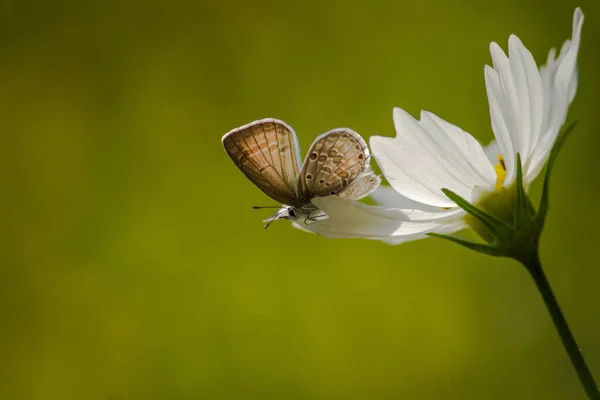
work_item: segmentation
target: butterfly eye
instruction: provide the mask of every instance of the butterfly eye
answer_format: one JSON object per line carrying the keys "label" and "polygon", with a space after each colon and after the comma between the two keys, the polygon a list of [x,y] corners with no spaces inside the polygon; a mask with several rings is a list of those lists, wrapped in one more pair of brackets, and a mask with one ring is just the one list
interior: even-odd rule
{"label": "butterfly eye", "polygon": [[288,211],[288,215],[292,218],[296,218],[296,214],[293,208],[289,208]]}

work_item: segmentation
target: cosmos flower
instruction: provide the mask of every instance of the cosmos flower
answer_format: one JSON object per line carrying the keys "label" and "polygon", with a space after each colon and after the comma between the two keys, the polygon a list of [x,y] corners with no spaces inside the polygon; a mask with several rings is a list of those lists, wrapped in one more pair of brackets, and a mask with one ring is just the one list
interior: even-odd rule
{"label": "cosmos flower", "polygon": [[371,195],[380,206],[373,206],[332,196],[312,200],[329,218],[303,227],[326,237],[357,237],[383,240],[395,244],[422,238],[431,232],[447,234],[471,226],[464,210],[441,189],[447,189],[476,206],[511,202],[514,196],[508,196],[517,176],[517,153],[521,158],[523,187],[527,187],[538,176],[548,159],[550,152],[565,121],[569,107],[576,93],[578,81],[577,58],[584,15],[578,7],[573,18],[572,38],[564,43],[557,58],[555,48],[550,51],[545,65],[538,68],[533,57],[517,36],[511,35],[508,42],[508,55],[493,41],[490,46],[493,67],[485,66],[484,73],[492,126],[495,140],[485,148],[470,134],[430,112],[422,111],[418,121],[400,107],[393,110],[396,138],[375,136],[370,139],[372,153],[391,187],[381,187]]}

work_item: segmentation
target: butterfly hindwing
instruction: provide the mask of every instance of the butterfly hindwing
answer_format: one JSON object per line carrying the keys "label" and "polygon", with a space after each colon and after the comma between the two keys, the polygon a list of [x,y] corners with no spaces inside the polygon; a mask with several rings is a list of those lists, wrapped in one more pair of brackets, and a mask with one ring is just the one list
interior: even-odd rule
{"label": "butterfly hindwing", "polygon": [[339,193],[339,196],[345,198],[352,200],[358,200],[364,198],[370,194],[379,186],[381,182],[381,178],[378,176],[371,170],[369,165],[367,165],[367,169],[359,176],[347,187]]}
{"label": "butterfly hindwing", "polygon": [[298,193],[301,198],[321,197],[342,193],[356,179],[367,170],[369,159],[369,152],[365,141],[353,130],[346,128],[338,128],[319,136],[313,143],[306,157],[300,173],[298,184]]}
{"label": "butterfly hindwing", "polygon": [[274,200],[287,205],[298,206],[298,196],[297,187],[300,165],[300,155],[296,135],[292,128],[284,122],[276,119],[269,118],[252,122],[248,124],[232,130],[223,136],[222,142],[227,153],[239,169],[258,187],[266,194]]}

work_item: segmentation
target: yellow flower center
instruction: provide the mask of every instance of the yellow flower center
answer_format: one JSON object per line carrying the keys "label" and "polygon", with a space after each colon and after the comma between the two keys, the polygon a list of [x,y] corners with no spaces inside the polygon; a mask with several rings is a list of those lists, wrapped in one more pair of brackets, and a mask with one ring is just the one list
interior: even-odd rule
{"label": "yellow flower center", "polygon": [[498,189],[502,187],[506,178],[506,168],[503,156],[500,154],[497,156],[499,163],[494,166],[495,172],[496,170],[497,177],[495,185],[495,189]]}
{"label": "yellow flower center", "polygon": [[[503,156],[500,153],[497,157],[499,162],[494,166],[497,176],[495,186],[493,192],[486,193],[481,196],[474,205],[486,212],[507,223],[512,225],[514,221],[514,215],[516,204],[516,193],[515,186],[505,187],[504,183],[506,179],[506,167]],[[465,216],[465,222],[483,238],[490,243],[494,240],[487,228],[481,224],[478,220],[470,215]]]}

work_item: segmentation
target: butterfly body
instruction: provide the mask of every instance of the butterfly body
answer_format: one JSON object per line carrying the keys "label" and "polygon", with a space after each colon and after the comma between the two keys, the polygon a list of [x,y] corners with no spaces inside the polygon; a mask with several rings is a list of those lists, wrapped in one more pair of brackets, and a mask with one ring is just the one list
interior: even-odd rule
{"label": "butterfly body", "polygon": [[303,163],[301,161],[297,137],[293,129],[281,120],[269,118],[252,122],[232,130],[224,135],[222,139],[225,150],[237,166],[257,187],[274,200],[284,204],[275,218],[297,220],[304,216],[305,221],[313,219],[317,208],[312,202],[314,198],[335,195],[352,199],[359,199],[371,193],[379,184],[380,180],[370,168],[369,161],[370,156],[366,143],[357,133],[347,128],[340,128],[329,131],[315,139]]}

